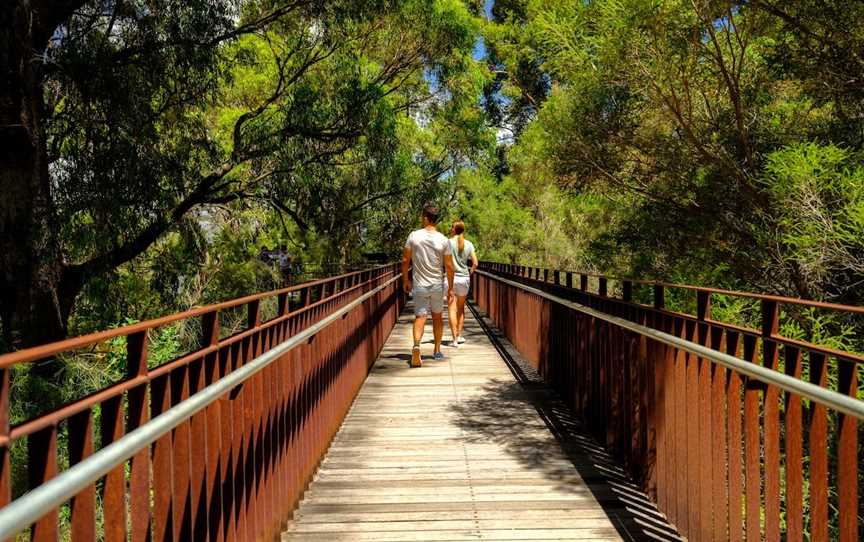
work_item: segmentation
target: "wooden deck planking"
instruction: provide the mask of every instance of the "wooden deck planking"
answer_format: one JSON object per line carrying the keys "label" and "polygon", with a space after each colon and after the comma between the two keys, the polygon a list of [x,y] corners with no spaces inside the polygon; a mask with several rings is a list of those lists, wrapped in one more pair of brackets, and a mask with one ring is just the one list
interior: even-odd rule
{"label": "wooden deck planking", "polygon": [[431,324],[424,338],[424,367],[415,370],[408,367],[412,315],[409,308],[400,319],[354,403],[295,516],[283,536],[283,541],[308,540],[374,540],[378,542],[426,540],[622,540],[618,530],[595,496],[597,489],[586,484],[569,455],[548,429],[530,400],[531,392],[523,389],[473,316],[466,313],[466,343],[458,349],[443,347],[447,359],[441,362],[431,360]]}

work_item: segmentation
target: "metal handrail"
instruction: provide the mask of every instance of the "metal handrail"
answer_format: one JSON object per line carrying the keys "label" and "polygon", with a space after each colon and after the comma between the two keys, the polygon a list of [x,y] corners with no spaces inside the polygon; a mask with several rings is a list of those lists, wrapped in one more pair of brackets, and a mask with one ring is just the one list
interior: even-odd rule
{"label": "metal handrail", "polygon": [[541,290],[485,271],[477,270],[477,273],[544,298],[553,302],[615,325],[660,342],[680,349],[754,379],[818,403],[838,412],[864,420],[864,402],[822,387],[755,364],[734,356],[726,354],[658,330],[635,323],[550,294]]}
{"label": "metal handrail", "polygon": [[[772,294],[763,294],[751,292],[667,282],[662,281],[631,278],[587,272],[559,270],[525,266],[526,269],[534,269],[564,274],[568,274],[633,284],[662,287],[672,289],[693,291],[758,300],[772,301],[783,304],[794,305],[836,311],[840,311],[858,314],[864,314],[864,307],[791,297]],[[482,261],[481,265],[485,264],[489,266],[501,265],[506,266],[511,264],[487,261]]]}
{"label": "metal handrail", "polygon": [[196,317],[241,306],[256,301],[281,295],[290,295],[314,287],[330,283],[369,271],[387,268],[394,264],[386,264],[335,276],[316,279],[277,289],[253,294],[230,300],[189,309],[184,311],[115,328],[96,332],[11,352],[0,355],[0,368],[10,367],[17,364],[37,361],[62,352],[86,347],[119,336],[126,336],[163,326],[185,319]]}
{"label": "metal handrail", "polygon": [[48,511],[58,507],[132,457],[138,452],[205,408],[297,346],[311,339],[322,330],[400,278],[397,275],[321,320],[295,335],[171,408],[48,481],[0,509],[0,541],[12,537],[38,520]]}

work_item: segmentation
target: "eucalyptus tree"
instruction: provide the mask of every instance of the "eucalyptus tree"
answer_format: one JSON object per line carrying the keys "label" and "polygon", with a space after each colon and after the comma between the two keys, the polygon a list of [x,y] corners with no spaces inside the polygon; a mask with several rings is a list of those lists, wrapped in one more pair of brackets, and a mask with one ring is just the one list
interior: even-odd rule
{"label": "eucalyptus tree", "polygon": [[501,85],[512,106],[524,85],[518,69],[524,58],[537,59],[539,72],[550,81],[549,92],[507,157],[513,176],[525,184],[551,182],[572,193],[606,198],[604,226],[583,232],[595,240],[594,265],[618,271],[759,288],[804,296],[860,302],[861,259],[860,178],[862,135],[860,53],[864,30],[859,7],[846,2],[697,0],[642,1],[514,0],[504,3],[483,34],[502,61],[507,78]]}
{"label": "eucalyptus tree", "polygon": [[[303,201],[302,193],[320,196],[356,162],[371,186],[378,172],[373,163],[391,171],[398,113],[433,98],[422,91],[423,72],[439,72],[446,83],[468,69],[475,24],[462,2],[441,0],[402,2],[379,0],[189,0],[46,0],[39,3],[15,0],[0,7],[0,69],[7,84],[0,90],[0,182],[4,198],[0,198],[0,315],[7,344],[34,344],[62,337],[77,296],[87,282],[137,257],[168,232],[195,226],[202,208],[245,200],[269,203],[303,224],[335,212],[314,199]],[[365,206],[399,187],[364,187],[348,208]],[[341,202],[338,189],[328,199]]]}

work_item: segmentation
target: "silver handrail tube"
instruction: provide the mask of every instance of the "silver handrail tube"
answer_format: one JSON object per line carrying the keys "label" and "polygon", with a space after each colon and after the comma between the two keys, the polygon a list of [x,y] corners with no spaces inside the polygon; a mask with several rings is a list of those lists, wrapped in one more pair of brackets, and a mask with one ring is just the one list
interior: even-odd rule
{"label": "silver handrail tube", "polygon": [[803,381],[779,372],[680,338],[670,334],[635,323],[550,294],[539,289],[484,271],[477,270],[477,273],[541,297],[579,312],[610,323],[667,345],[675,347],[759,381],[763,382],[823,405],[838,412],[864,420],[864,402],[808,382]]}
{"label": "silver handrail tube", "polygon": [[47,512],[60,506],[65,502],[183,422],[206,407],[297,346],[303,343],[400,278],[398,275],[379,286],[249,362],[198,392],[80,462],[0,509],[0,540],[11,538],[37,521]]}

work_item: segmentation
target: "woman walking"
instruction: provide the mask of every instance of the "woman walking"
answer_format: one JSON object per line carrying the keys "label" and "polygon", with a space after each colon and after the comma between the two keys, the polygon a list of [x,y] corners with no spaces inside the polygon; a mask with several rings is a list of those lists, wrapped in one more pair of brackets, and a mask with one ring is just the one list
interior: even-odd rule
{"label": "woman walking", "polygon": [[471,242],[465,239],[465,225],[461,220],[453,223],[450,234],[453,236],[449,239],[453,260],[454,275],[453,290],[453,298],[449,301],[448,312],[448,317],[452,335],[452,341],[451,346],[456,347],[466,341],[462,335],[464,324],[464,317],[465,305],[470,285],[470,275],[477,269],[478,261],[474,246]]}

